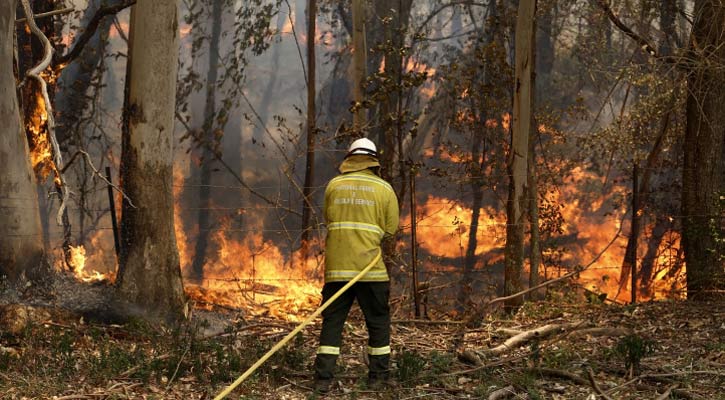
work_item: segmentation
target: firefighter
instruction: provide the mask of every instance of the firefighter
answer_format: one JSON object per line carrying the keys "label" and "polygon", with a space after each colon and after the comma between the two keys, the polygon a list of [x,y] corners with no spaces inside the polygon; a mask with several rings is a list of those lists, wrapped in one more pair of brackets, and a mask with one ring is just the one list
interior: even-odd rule
{"label": "firefighter", "polygon": [[[324,215],[327,227],[325,273],[325,283],[322,290],[323,304],[371,262],[381,250],[381,243],[384,238],[392,237],[398,229],[399,209],[396,195],[390,184],[379,177],[380,164],[375,144],[369,139],[363,138],[354,141],[350,146],[347,155],[339,168],[340,174],[329,182],[325,192]],[[334,377],[333,373],[340,350],[343,326],[355,298],[363,312],[369,336],[368,345],[369,364],[368,387],[375,389],[386,385],[389,378],[390,344],[389,279],[385,264],[381,258],[375,266],[322,313],[323,321],[314,369],[315,375],[314,390],[319,393],[329,392]]]}

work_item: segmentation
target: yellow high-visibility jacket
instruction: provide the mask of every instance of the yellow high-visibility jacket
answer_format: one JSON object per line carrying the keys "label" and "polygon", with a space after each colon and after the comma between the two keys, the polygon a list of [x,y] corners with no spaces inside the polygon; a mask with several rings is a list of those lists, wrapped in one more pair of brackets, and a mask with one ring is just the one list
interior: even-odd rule
{"label": "yellow high-visibility jacket", "polygon": [[[325,282],[349,281],[370,263],[377,254],[384,236],[395,234],[398,228],[399,213],[397,197],[391,185],[368,169],[380,165],[375,158],[365,155],[354,155],[347,158],[340,167],[341,174],[330,181],[325,191],[324,214],[327,226],[325,273]],[[385,265],[381,259],[360,281],[389,281]]]}

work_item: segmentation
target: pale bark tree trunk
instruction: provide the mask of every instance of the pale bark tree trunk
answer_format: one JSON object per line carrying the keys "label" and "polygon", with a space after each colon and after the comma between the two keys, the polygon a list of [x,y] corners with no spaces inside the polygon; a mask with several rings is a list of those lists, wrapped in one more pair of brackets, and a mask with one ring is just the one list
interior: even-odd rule
{"label": "pale bark tree trunk", "polygon": [[132,7],[131,16],[127,73],[127,89],[123,123],[121,172],[123,189],[134,203],[135,208],[125,200],[123,204],[121,237],[122,249],[117,285],[120,299],[143,316],[173,319],[180,317],[184,300],[178,253],[174,231],[172,183],[173,179],[173,137],[178,51],[177,0],[142,0]]}
{"label": "pale bark tree trunk", "polygon": [[[524,258],[524,239],[525,211],[527,207],[527,174],[528,146],[531,127],[531,116],[533,109],[534,54],[533,49],[535,33],[534,26],[535,22],[536,0],[521,0],[519,4],[516,27],[515,52],[515,82],[513,108],[512,137],[512,143],[509,163],[510,175],[509,198],[507,204],[507,234],[505,250],[504,296],[519,292],[522,288],[521,280]],[[522,301],[521,296],[504,303],[508,309],[512,309],[520,305]]]}
{"label": "pale bark tree trunk", "polygon": [[722,109],[725,99],[725,76],[721,67],[725,62],[725,2],[721,0],[696,0],[694,8],[695,21],[693,26],[691,47],[689,56],[692,60],[692,69],[688,77],[688,92],[686,112],[686,132],[685,136],[682,197],[683,225],[683,241],[687,271],[688,298],[706,299],[715,296],[708,291],[722,291],[725,287],[725,268],[722,239],[724,235],[722,202],[720,198],[725,191],[725,158],[724,154],[725,130],[725,114]]}
{"label": "pale bark tree trunk", "polygon": [[44,252],[35,177],[29,159],[29,150],[21,120],[13,71],[13,33],[15,29],[16,0],[5,1],[0,2],[0,58],[2,65],[0,69],[0,122],[0,164],[0,238],[0,274],[14,281],[23,274],[33,270],[43,262]]}
{"label": "pale bark tree trunk", "polygon": [[196,242],[192,270],[195,279],[202,281],[204,274],[204,268],[211,226],[210,221],[211,193],[211,176],[215,161],[213,150],[215,138],[214,130],[215,126],[216,84],[218,74],[219,44],[221,34],[222,16],[222,1],[213,1],[211,17],[211,35],[209,39],[209,47],[208,68],[206,82],[206,100],[201,138],[201,147],[202,159],[200,169],[199,205],[198,222],[199,234]]}
{"label": "pale bark tree trunk", "polygon": [[[352,7],[353,30],[352,32],[354,53],[353,54],[353,74],[352,85],[353,99],[356,105],[362,104],[363,98],[363,85],[367,74],[366,69],[365,27],[365,10],[362,5],[363,0],[352,0]],[[358,132],[366,125],[366,110],[361,107],[359,107],[353,116],[353,123],[355,131]]]}
{"label": "pale bark tree trunk", "polygon": [[315,141],[316,135],[316,78],[315,41],[316,19],[317,9],[316,0],[308,0],[308,7],[307,58],[308,63],[307,68],[307,141],[305,176],[303,191],[302,232],[301,239],[301,244],[303,251],[303,259],[306,259],[307,253],[307,247],[311,230],[310,221],[312,213],[312,192],[314,180]]}

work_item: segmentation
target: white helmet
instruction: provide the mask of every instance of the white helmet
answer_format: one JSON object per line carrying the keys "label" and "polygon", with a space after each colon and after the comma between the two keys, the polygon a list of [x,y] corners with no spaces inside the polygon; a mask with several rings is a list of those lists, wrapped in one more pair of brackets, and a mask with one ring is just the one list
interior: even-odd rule
{"label": "white helmet", "polygon": [[368,155],[377,158],[378,155],[375,143],[370,140],[366,138],[361,138],[352,142],[348,150],[347,157],[354,155]]}

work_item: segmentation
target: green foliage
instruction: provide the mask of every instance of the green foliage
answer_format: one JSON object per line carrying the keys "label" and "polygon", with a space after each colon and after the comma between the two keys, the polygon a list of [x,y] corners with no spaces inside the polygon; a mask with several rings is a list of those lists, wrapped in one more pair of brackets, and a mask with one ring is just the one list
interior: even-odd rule
{"label": "green foliage", "polygon": [[574,355],[567,348],[563,347],[550,347],[542,353],[542,364],[547,367],[554,368],[562,368],[568,366],[574,358]]}
{"label": "green foliage", "polygon": [[542,400],[544,398],[537,388],[536,381],[537,378],[534,374],[526,372],[527,373],[517,373],[511,374],[508,378],[509,383],[516,387],[521,388],[528,394],[528,398],[531,399]]}
{"label": "green foliage", "polygon": [[453,356],[448,353],[443,353],[436,351],[434,351],[429,354],[430,359],[429,363],[431,368],[431,373],[435,375],[443,373],[450,372],[450,368],[454,360]]}
{"label": "green foliage", "polygon": [[408,384],[418,378],[426,365],[425,359],[416,351],[403,350],[403,351],[398,358],[397,363],[397,373],[399,381],[403,384]]}
{"label": "green foliage", "polygon": [[656,343],[652,340],[643,338],[635,334],[631,334],[620,339],[613,350],[614,354],[615,354],[624,360],[625,366],[628,369],[632,369],[635,374],[639,372],[642,359],[654,352]]}

